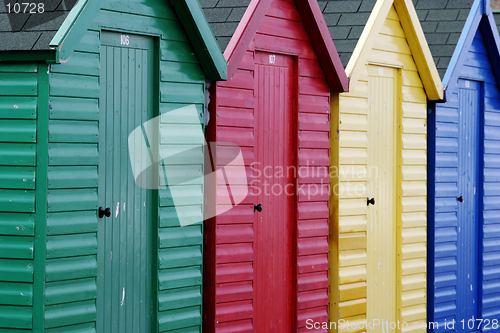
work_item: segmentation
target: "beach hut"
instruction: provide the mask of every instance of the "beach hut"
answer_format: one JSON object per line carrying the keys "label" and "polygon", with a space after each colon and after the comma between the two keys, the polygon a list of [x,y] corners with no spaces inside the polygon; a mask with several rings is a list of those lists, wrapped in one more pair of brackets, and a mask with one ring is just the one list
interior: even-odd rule
{"label": "beach hut", "polygon": [[[201,332],[202,282],[203,152],[204,109],[206,81],[225,79],[227,65],[198,3],[186,0],[109,1],[91,0],[70,1],[64,0],[36,4],[35,13],[19,13],[33,7],[11,1],[2,2],[0,51],[0,332],[32,332],[129,333],[168,332]],[[154,157],[157,151],[172,157],[159,162]],[[147,170],[164,171],[167,176],[162,178]],[[176,175],[183,175],[185,182],[176,182]],[[192,154],[182,154],[187,147],[193,150]],[[184,177],[187,172],[191,177],[191,182]]]}
{"label": "beach hut", "polygon": [[[305,329],[307,318],[326,319],[328,310],[328,187],[330,97],[347,89],[347,78],[316,0],[253,0],[249,1],[200,1],[228,62],[228,80],[226,84],[215,84],[210,87],[210,119],[207,129],[207,141],[217,143],[213,160],[214,169],[222,170],[216,184],[206,187],[207,209],[215,209],[215,218],[207,220],[205,228],[204,325],[205,332],[297,332]],[[229,151],[236,146],[241,147],[242,157],[241,166],[246,166],[247,173],[236,174],[235,169],[224,166]]]}
{"label": "beach hut", "polygon": [[[330,207],[330,320],[335,323],[348,320],[356,329],[350,326],[349,330],[362,331],[368,322],[374,332],[426,330],[413,323],[426,324],[427,196],[426,184],[427,172],[427,100],[441,100],[443,96],[442,85],[412,2],[408,0],[319,1],[349,78],[349,92],[332,99],[332,119],[331,163],[332,167],[331,177],[332,193]],[[331,331],[342,330],[341,326],[331,325]],[[408,327],[397,326],[397,321],[407,323]]]}
{"label": "beach hut", "polygon": [[[498,332],[498,326],[492,322],[500,320],[500,119],[500,93],[498,82],[500,75],[500,39],[490,6],[490,0],[476,0],[463,2],[447,1],[440,3],[440,7],[428,7],[424,0],[417,3],[416,8],[443,82],[445,93],[445,103],[429,103],[428,178],[428,320],[439,324],[439,327],[431,327],[430,332],[444,331],[470,332],[492,328]],[[456,322],[454,329],[444,328],[444,322]]]}

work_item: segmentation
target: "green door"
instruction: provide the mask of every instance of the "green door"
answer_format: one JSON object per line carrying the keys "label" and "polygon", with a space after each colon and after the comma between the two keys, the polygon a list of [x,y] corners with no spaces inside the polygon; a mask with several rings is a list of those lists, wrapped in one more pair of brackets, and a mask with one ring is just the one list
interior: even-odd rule
{"label": "green door", "polygon": [[97,333],[148,333],[155,330],[154,321],[156,290],[156,230],[155,197],[152,192],[136,185],[129,156],[128,141],[130,133],[135,129],[154,117],[153,89],[154,43],[152,38],[134,35],[103,32],[101,36],[101,102],[100,135],[99,193],[100,205],[111,210],[111,216],[99,218],[98,239],[98,264]]}

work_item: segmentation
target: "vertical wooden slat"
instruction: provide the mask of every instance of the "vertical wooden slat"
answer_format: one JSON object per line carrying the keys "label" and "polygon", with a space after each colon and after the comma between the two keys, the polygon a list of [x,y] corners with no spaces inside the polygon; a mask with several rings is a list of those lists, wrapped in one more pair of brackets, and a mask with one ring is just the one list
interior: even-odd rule
{"label": "vertical wooden slat", "polygon": [[477,319],[478,313],[479,295],[480,287],[478,280],[479,241],[478,237],[479,231],[479,222],[478,205],[479,201],[478,180],[478,156],[479,146],[478,125],[480,84],[474,81],[466,80],[460,80],[459,99],[459,124],[458,133],[459,143],[458,166],[458,196],[462,196],[464,202],[458,202],[457,251],[457,321],[463,320],[467,321],[473,317]]}
{"label": "vertical wooden slat", "polygon": [[[103,46],[104,53],[103,80],[106,86],[104,115],[101,124],[103,132],[105,149],[103,166],[105,170],[101,173],[105,179],[104,187],[105,197],[103,204],[111,208],[111,217],[101,220],[99,247],[99,258],[103,276],[100,280],[98,294],[98,326],[109,332],[147,332],[151,330],[154,307],[152,301],[156,294],[152,289],[156,274],[152,270],[154,258],[156,254],[155,236],[157,227],[154,221],[155,215],[150,209],[158,203],[152,202],[148,190],[136,184],[132,171],[129,154],[128,135],[153,117],[151,67],[151,50],[126,48],[111,46]],[[142,149],[148,149],[137,144],[134,159],[144,156]]]}
{"label": "vertical wooden slat", "polygon": [[[395,83],[395,69],[380,67],[372,67],[369,79],[369,118],[370,130],[368,174],[370,179],[369,196],[375,198],[375,205],[369,205],[367,245],[368,259],[368,293],[367,297],[368,303],[367,314],[369,322],[379,318],[392,322],[396,322],[396,209],[396,197],[394,192],[396,179],[396,162],[395,119],[397,115]],[[375,170],[378,175],[370,175]],[[379,302],[383,302],[385,306],[381,307]]]}
{"label": "vertical wooden slat", "polygon": [[[257,118],[256,127],[256,159],[260,164],[260,171],[267,173],[260,176],[260,188],[262,192],[258,197],[257,201],[263,205],[263,211],[255,214],[256,225],[255,266],[255,326],[256,331],[291,331],[292,313],[292,284],[295,279],[292,276],[292,230],[295,226],[291,218],[291,198],[280,191],[293,181],[288,178],[286,172],[292,161],[291,142],[291,103],[288,98],[292,79],[291,70],[287,67],[268,65],[256,65],[256,75],[258,103],[256,110]],[[284,171],[284,175],[280,176],[277,172],[281,167]]]}

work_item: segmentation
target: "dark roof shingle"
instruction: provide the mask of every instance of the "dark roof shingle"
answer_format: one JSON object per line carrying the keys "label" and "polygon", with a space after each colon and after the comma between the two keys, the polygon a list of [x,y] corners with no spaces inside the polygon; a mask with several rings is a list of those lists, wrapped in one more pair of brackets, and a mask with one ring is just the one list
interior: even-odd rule
{"label": "dark roof shingle", "polygon": [[414,4],[427,41],[441,78],[443,78],[448,67],[465,24],[473,4],[474,0],[412,0]]}
{"label": "dark roof shingle", "polygon": [[[454,51],[456,44],[464,26],[474,0],[412,0],[415,7],[424,32],[438,69],[440,76],[443,77]],[[320,6],[324,7],[323,13],[338,51],[345,68],[351,56],[377,0],[335,0],[325,1],[319,0]],[[328,19],[329,13],[337,13],[335,17]]]}
{"label": "dark roof shingle", "polygon": [[500,32],[500,11],[496,11],[493,13],[497,27],[497,28]]}
{"label": "dark roof shingle", "polygon": [[[0,51],[19,51],[42,50],[50,50],[49,43],[55,35],[69,13],[78,0],[58,0],[34,1],[37,5],[35,14],[24,13],[24,8],[23,4],[19,9],[23,13],[14,13],[15,8],[14,4],[19,1],[11,0],[0,0]],[[42,13],[38,13],[38,4],[44,4]],[[31,7],[27,7],[27,11],[30,11]],[[9,12],[9,6],[11,11]]]}
{"label": "dark roof shingle", "polygon": [[320,8],[324,8],[323,13],[338,52],[345,68],[354,50],[377,0],[335,0],[325,1],[319,0]]}
{"label": "dark roof shingle", "polygon": [[200,4],[221,49],[223,51],[225,50],[229,42],[236,30],[239,23],[243,17],[246,10],[251,0],[199,0]]}

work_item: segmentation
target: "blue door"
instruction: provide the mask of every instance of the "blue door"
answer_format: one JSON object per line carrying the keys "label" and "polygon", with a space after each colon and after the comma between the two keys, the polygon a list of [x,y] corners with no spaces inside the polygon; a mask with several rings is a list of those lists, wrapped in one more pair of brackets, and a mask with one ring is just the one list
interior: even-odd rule
{"label": "blue door", "polygon": [[480,145],[480,122],[479,118],[481,106],[481,83],[469,80],[459,80],[458,157],[458,164],[457,231],[457,326],[459,332],[470,332],[476,330],[473,319],[478,319],[478,308],[480,291],[479,274],[479,241],[480,219],[479,208],[480,186],[480,158],[481,154]]}

